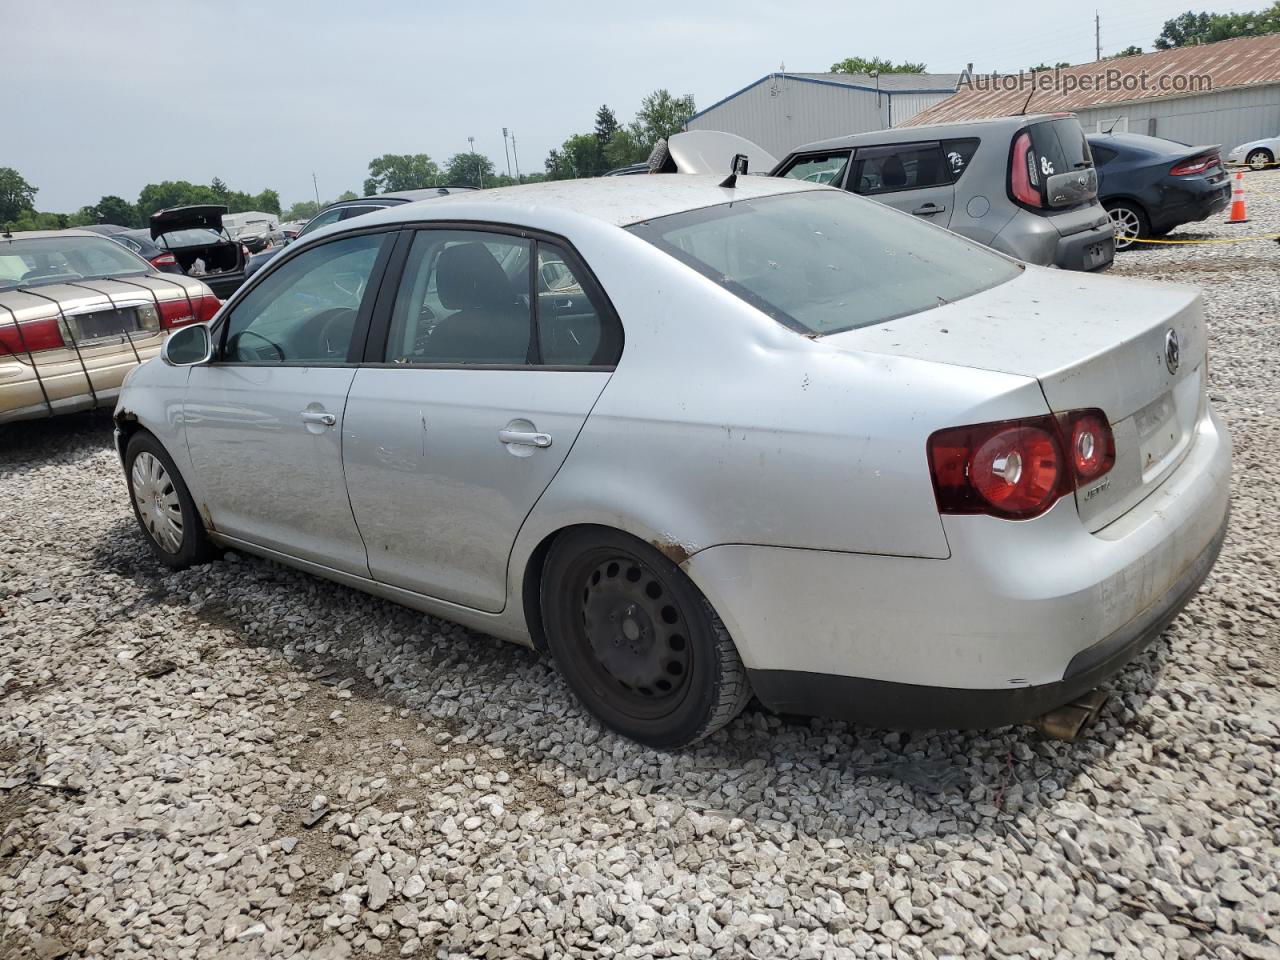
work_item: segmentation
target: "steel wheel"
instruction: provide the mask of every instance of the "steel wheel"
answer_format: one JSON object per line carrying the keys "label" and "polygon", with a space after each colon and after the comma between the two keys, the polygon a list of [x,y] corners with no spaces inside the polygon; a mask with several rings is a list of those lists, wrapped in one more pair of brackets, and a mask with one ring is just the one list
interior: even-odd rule
{"label": "steel wheel", "polygon": [[1270,153],[1265,150],[1260,149],[1251,152],[1247,158],[1246,162],[1253,170],[1262,170],[1272,163],[1273,159]]}
{"label": "steel wheel", "polygon": [[131,474],[131,486],[139,517],[148,533],[157,545],[167,553],[176,554],[181,548],[184,535],[184,528],[181,505],[177,490],[166,469],[159,459],[148,452],[142,452],[135,458]]}
{"label": "steel wheel", "polygon": [[1141,236],[1142,226],[1141,220],[1137,211],[1127,206],[1115,206],[1108,211],[1115,228],[1115,249],[1122,250],[1132,247],[1135,239]]}
{"label": "steel wheel", "polygon": [[601,558],[586,576],[581,599],[582,630],[591,653],[590,664],[598,680],[616,686],[616,695],[628,704],[630,712],[637,716],[652,716],[665,712],[683,697],[692,664],[692,652],[687,639],[687,620],[677,600],[667,592],[657,574],[635,557],[619,553]]}
{"label": "steel wheel", "polygon": [[724,726],[742,710],[751,694],[747,673],[731,637],[711,605],[678,565],[651,545],[618,531],[600,527],[581,527],[559,536],[546,556],[540,590],[543,625],[549,649],[574,694],[603,723],[619,733],[655,748],[673,748],[688,745]]}

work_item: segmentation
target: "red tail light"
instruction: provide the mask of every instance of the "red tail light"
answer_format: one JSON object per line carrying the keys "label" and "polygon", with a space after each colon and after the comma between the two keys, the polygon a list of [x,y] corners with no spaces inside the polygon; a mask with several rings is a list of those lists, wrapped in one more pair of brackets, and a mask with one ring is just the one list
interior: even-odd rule
{"label": "red tail light", "polygon": [[1216,154],[1209,154],[1184,160],[1170,169],[1169,176],[1183,176],[1200,174],[1215,166],[1220,165],[1220,157]]}
{"label": "red tail light", "polygon": [[167,329],[198,322],[206,322],[214,317],[222,302],[212,295],[206,295],[187,299],[159,302],[159,308],[162,327]]}
{"label": "red tail light", "polygon": [[56,318],[50,318],[33,321],[26,321],[16,325],[12,322],[0,325],[0,357],[11,355],[22,356],[27,353],[62,348],[65,344]]}
{"label": "red tail light", "polygon": [[984,514],[1009,519],[1029,519],[1044,513],[1061,497],[1105,474],[1114,465],[1114,439],[1106,417],[1100,410],[1083,410],[1060,415],[980,424],[937,431],[928,439],[927,450],[939,513],[950,514]]}
{"label": "red tail light", "polygon": [[163,253],[151,258],[149,262],[158,269],[168,266],[175,266],[177,263],[176,257],[171,253]]}
{"label": "red tail light", "polygon": [[1026,206],[1040,208],[1043,204],[1040,192],[1040,183],[1030,133],[1024,131],[1015,139],[1010,160],[1010,192],[1016,201]]}

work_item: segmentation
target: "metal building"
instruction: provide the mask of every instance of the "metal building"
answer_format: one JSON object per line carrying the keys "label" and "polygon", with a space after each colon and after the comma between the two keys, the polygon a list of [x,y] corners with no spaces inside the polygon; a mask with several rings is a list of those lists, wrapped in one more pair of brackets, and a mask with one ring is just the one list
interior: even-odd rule
{"label": "metal building", "polygon": [[1280,135],[1280,34],[1232,40],[1092,63],[1035,74],[1036,80],[1016,74],[994,80],[987,76],[962,77],[955,95],[912,117],[904,126],[954,122],[1025,113],[1075,111],[1087,132],[1111,130],[1162,137],[1195,145],[1220,144],[1226,151],[1243,142]]}
{"label": "metal building", "polygon": [[883,129],[899,124],[928,107],[948,98],[955,91],[959,74],[882,74],[878,75],[780,72],[769,74],[692,116],[686,125],[687,130],[718,130],[736,134],[756,143],[779,158],[798,145],[832,137]]}

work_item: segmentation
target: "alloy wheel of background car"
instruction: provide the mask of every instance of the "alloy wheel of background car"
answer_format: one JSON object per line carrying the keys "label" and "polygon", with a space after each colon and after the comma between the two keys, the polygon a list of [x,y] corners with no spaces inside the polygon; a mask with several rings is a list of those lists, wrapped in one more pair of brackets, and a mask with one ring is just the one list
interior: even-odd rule
{"label": "alloy wheel of background car", "polygon": [[1258,149],[1251,152],[1246,159],[1246,163],[1252,168],[1256,170],[1264,169],[1270,164],[1274,162],[1274,159],[1270,152],[1264,149]]}
{"label": "alloy wheel of background car", "polygon": [[677,747],[695,741],[728,723],[744,706],[751,693],[744,668],[729,635],[707,601],[675,564],[649,545],[612,531],[573,531],[556,543],[546,561],[542,597],[545,625],[551,651],[576,696],[607,726],[633,739],[654,747]]}
{"label": "alloy wheel of background car", "polygon": [[181,569],[209,558],[213,550],[189,492],[173,462],[157,439],[149,433],[139,432],[130,439],[125,456],[125,471],[135,517],[152,551],[160,561],[175,569]]}
{"label": "alloy wheel of background car", "polygon": [[1115,250],[1125,250],[1133,247],[1135,239],[1146,238],[1150,232],[1144,213],[1131,204],[1120,202],[1106,207],[1115,228]]}

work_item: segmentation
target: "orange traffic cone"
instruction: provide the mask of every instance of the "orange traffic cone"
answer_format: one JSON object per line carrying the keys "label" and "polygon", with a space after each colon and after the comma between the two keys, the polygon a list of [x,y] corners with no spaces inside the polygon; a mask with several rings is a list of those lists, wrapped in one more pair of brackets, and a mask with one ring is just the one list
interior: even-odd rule
{"label": "orange traffic cone", "polygon": [[1243,172],[1237,172],[1233,189],[1233,196],[1227,223],[1235,224],[1248,222],[1244,193],[1243,182],[1244,176]]}

